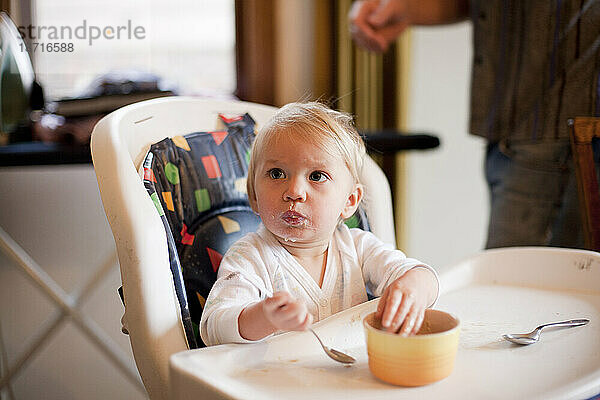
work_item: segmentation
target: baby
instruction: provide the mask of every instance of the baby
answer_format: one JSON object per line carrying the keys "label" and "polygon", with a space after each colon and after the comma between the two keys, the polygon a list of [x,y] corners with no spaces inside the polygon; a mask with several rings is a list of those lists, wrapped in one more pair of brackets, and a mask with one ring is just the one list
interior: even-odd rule
{"label": "baby", "polygon": [[277,332],[308,329],[312,323],[367,300],[366,286],[375,296],[380,296],[377,313],[385,329],[405,335],[416,334],[422,323],[425,309],[435,303],[439,290],[437,275],[432,268],[383,243],[370,232],[349,228],[342,222],[354,214],[363,196],[359,175],[365,155],[365,147],[349,115],[332,110],[319,103],[290,103],[281,108],[259,132],[254,142],[249,165],[247,186],[250,205],[263,221],[256,232],[248,234],[233,245],[223,258],[218,271],[218,278],[209,295],[202,316],[200,330],[203,341],[208,345],[236,342],[245,343],[260,340]]}

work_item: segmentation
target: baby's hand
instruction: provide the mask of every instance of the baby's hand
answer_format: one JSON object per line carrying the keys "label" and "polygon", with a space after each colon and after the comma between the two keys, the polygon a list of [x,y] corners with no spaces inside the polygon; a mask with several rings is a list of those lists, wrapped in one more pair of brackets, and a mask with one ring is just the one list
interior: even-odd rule
{"label": "baby's hand", "polygon": [[433,273],[425,268],[413,268],[390,284],[385,290],[379,301],[377,310],[376,317],[381,319],[383,328],[389,332],[397,332],[404,336],[416,334],[419,330],[423,321],[425,310],[435,297],[437,282]]}
{"label": "baby's hand", "polygon": [[312,323],[313,319],[312,315],[308,311],[304,302],[293,299],[289,293],[284,291],[274,292],[272,297],[265,299],[262,303],[262,308],[265,318],[278,330],[289,331],[293,330],[298,331],[306,330]]}

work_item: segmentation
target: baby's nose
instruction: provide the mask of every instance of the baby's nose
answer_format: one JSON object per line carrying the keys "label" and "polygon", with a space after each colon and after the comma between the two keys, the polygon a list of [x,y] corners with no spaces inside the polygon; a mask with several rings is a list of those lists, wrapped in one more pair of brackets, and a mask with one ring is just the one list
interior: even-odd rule
{"label": "baby's nose", "polygon": [[306,198],[306,191],[304,185],[302,181],[298,179],[291,179],[287,188],[283,195],[284,201],[304,201]]}

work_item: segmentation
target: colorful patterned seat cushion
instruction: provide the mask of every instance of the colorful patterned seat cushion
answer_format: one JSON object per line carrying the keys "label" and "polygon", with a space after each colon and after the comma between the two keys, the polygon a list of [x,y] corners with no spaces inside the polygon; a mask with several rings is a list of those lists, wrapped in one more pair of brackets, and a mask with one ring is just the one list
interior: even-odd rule
{"label": "colorful patterned seat cushion", "polygon": [[204,302],[216,278],[216,273],[221,258],[231,244],[247,233],[255,230],[260,221],[249,207],[246,191],[247,167],[251,145],[254,138],[254,120],[248,114],[233,118],[219,117],[224,126],[224,130],[209,132],[199,132],[165,139],[152,146],[144,161],[144,183],[162,218],[168,240],[171,267],[189,347],[193,348],[203,346],[198,333],[198,327]]}
{"label": "colorful patterned seat cushion", "polygon": [[[255,125],[253,119],[248,114],[232,118],[219,117],[225,130],[213,132],[199,132],[165,139],[152,146],[144,161],[144,184],[162,218],[168,243],[171,268],[189,348],[203,347],[198,328],[204,303],[216,278],[220,260],[231,245],[247,233],[255,231],[261,221],[249,206],[246,190],[246,179],[251,145],[255,135]],[[367,217],[360,208],[355,215],[346,221],[348,226],[368,229]]]}

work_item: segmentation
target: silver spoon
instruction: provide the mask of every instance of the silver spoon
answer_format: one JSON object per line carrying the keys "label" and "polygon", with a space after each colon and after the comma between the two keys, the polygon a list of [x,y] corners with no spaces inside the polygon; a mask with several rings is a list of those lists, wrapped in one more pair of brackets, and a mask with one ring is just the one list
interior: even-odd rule
{"label": "silver spoon", "polygon": [[356,360],[352,357],[346,354],[335,349],[330,348],[324,345],[324,344],[320,338],[312,328],[307,329],[313,333],[321,345],[326,354],[332,359],[338,362],[346,364],[353,364]]}
{"label": "silver spoon", "polygon": [[571,320],[549,323],[545,324],[539,326],[532,331],[528,333],[522,334],[504,334],[503,338],[514,343],[521,345],[527,345],[535,343],[539,340],[542,329],[552,326],[557,327],[572,327],[586,325],[589,321],[589,319],[575,319]]}

